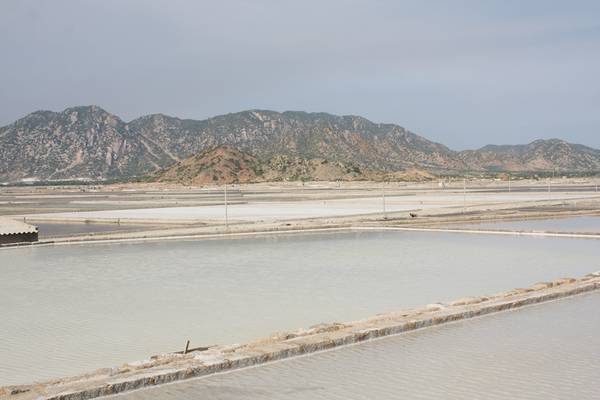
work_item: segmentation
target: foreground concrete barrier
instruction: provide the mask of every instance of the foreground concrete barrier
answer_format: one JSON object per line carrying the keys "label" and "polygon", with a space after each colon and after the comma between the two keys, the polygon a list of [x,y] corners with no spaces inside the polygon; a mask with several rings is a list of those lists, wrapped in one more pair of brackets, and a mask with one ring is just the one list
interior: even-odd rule
{"label": "foreground concrete barrier", "polygon": [[129,363],[117,368],[98,370],[88,374],[29,385],[0,387],[0,400],[50,399],[63,400],[80,400],[94,398],[166,383],[228,371],[348,345],[423,328],[471,318],[545,302],[600,289],[600,271],[578,279],[566,278],[550,282],[540,282],[528,288],[517,289],[490,296],[462,298],[446,304],[438,303],[419,308],[378,315],[364,320],[346,323],[323,324],[295,332],[281,333],[266,339],[240,345],[216,346],[203,351],[196,351],[185,354],[164,354],[141,361]]}

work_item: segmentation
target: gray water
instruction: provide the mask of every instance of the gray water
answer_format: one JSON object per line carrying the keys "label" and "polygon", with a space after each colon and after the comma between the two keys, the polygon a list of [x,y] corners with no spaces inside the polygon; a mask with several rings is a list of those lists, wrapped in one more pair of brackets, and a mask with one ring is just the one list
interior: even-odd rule
{"label": "gray water", "polygon": [[580,217],[575,217],[555,219],[531,220],[497,222],[466,224],[461,224],[460,227],[480,229],[501,230],[531,231],[565,232],[576,233],[574,232],[585,233],[600,233],[600,216],[582,216]]}
{"label": "gray water", "polygon": [[45,378],[75,374],[102,367],[110,367],[163,352],[181,350],[189,338],[192,346],[235,343],[263,337],[277,331],[296,329],[323,322],[348,321],[384,312],[472,295],[493,293],[565,276],[578,276],[600,269],[600,244],[593,240],[486,236],[428,233],[370,232],[228,240],[38,247],[0,250],[0,384],[22,383]]}
{"label": "gray water", "polygon": [[86,235],[115,232],[127,232],[138,231],[148,229],[148,226],[140,225],[127,225],[111,224],[89,223],[65,223],[43,222],[39,223],[33,222],[38,228],[40,239],[54,238],[67,236]]}
{"label": "gray water", "polygon": [[217,400],[264,399],[325,399],[329,400],[396,399],[474,399],[499,400],[512,399],[533,400],[566,399],[590,400],[599,398],[600,364],[600,312],[600,294],[595,293],[519,310],[432,328],[340,349],[215,376],[178,383],[117,396],[120,400],[179,399],[213,399]]}

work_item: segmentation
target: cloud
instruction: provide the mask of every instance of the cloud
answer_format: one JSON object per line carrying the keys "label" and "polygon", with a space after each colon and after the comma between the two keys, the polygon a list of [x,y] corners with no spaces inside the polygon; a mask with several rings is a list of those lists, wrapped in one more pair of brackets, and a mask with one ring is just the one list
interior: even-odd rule
{"label": "cloud", "polygon": [[540,137],[559,137],[600,147],[598,107],[600,80],[596,72],[600,66],[600,5],[591,1],[568,2],[534,1],[523,2],[503,1],[273,1],[269,0],[212,2],[140,0],[68,1],[20,1],[0,3],[0,51],[3,55],[0,100],[0,124],[8,123],[34,109],[59,109],[78,104],[98,104],[127,119],[151,112],[161,112],[194,119],[249,108],[297,109],[362,115],[375,121],[394,122],[455,148],[476,147],[487,143],[524,142]]}

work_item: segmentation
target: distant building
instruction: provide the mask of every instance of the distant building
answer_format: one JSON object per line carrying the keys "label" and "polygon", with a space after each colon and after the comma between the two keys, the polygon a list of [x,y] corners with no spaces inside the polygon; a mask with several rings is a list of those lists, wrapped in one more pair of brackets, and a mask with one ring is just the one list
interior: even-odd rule
{"label": "distant building", "polygon": [[0,244],[28,242],[34,242],[38,240],[38,227],[19,221],[13,220],[8,218],[0,217]]}

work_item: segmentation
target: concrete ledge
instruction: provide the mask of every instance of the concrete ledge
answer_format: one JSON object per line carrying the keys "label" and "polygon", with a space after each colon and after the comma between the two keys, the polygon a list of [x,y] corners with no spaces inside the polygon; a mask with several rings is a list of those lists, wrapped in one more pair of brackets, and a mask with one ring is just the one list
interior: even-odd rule
{"label": "concrete ledge", "polygon": [[378,315],[362,320],[341,324],[337,323],[320,325],[294,332],[280,333],[269,338],[240,345],[216,346],[204,351],[197,351],[186,354],[164,354],[141,361],[129,363],[117,368],[99,370],[88,374],[27,385],[0,388],[0,400],[50,399],[55,400],[78,400],[89,399],[206,375],[259,365],[269,362],[316,352],[437,325],[481,316],[554,300],[600,289],[600,271],[578,279],[568,278],[538,283],[528,288],[517,289],[490,296],[464,298],[445,304],[432,304],[419,308]]}
{"label": "concrete ledge", "polygon": [[395,231],[418,232],[450,233],[495,235],[508,236],[521,236],[544,237],[570,238],[589,239],[600,239],[600,233],[555,232],[549,231],[537,231],[507,230],[473,229],[463,228],[411,227],[401,226],[354,226],[350,229],[357,231]]}

